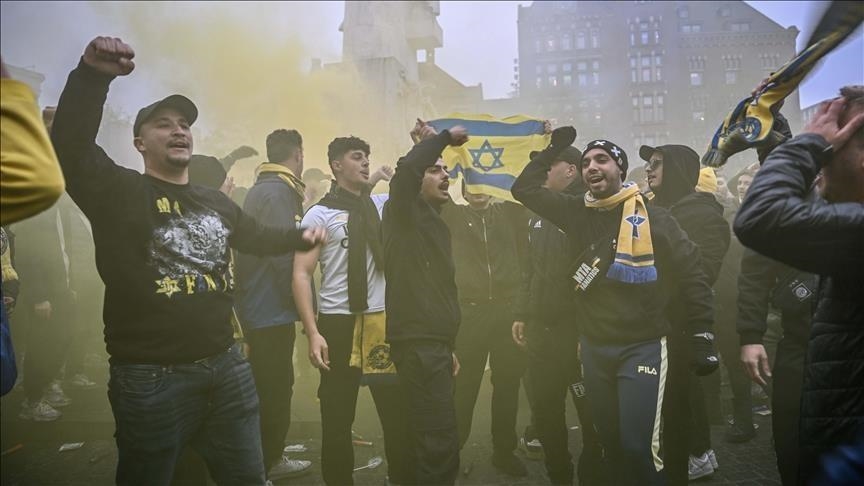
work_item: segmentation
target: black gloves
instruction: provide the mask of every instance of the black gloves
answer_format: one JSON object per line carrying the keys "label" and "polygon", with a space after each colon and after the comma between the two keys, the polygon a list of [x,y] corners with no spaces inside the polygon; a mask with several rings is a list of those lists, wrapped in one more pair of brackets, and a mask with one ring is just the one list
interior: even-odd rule
{"label": "black gloves", "polygon": [[699,376],[703,376],[713,373],[719,366],[719,360],[713,344],[714,339],[712,333],[702,333],[691,336],[691,365],[695,374]]}
{"label": "black gloves", "polygon": [[571,146],[575,140],[577,135],[577,132],[575,128],[571,126],[566,126],[560,127],[552,131],[551,136],[551,141],[550,145],[546,150],[554,148],[556,155],[565,148]]}

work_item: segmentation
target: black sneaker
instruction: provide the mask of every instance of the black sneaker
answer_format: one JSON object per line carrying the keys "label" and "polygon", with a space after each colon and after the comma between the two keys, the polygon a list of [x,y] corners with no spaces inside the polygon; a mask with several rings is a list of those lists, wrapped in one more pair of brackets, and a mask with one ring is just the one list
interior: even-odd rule
{"label": "black sneaker", "polygon": [[492,459],[492,464],[500,471],[510,476],[517,477],[526,477],[528,474],[527,468],[520,459],[511,452],[503,454],[493,454]]}
{"label": "black sneaker", "polygon": [[731,424],[727,430],[725,436],[725,440],[730,443],[742,443],[750,441],[756,436],[756,430],[753,425],[747,426],[741,426],[737,424]]}

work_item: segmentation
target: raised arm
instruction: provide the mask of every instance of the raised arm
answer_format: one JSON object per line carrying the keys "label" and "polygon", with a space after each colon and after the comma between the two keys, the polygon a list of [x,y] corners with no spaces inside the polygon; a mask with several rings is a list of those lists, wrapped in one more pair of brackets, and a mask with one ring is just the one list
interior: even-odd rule
{"label": "raised arm", "polygon": [[526,166],[511,187],[511,192],[515,199],[537,214],[551,221],[557,226],[566,232],[573,231],[573,217],[574,209],[585,206],[583,201],[571,195],[564,193],[557,193],[544,187],[549,169],[560,152],[572,144],[576,136],[576,130],[571,127],[559,127],[552,132],[552,140],[549,146],[534,157]]}
{"label": "raised arm", "polygon": [[825,107],[805,129],[805,132],[773,150],[754,179],[734,222],[734,231],[744,245],[772,258],[807,272],[824,275],[848,275],[864,265],[864,202],[841,202],[828,205],[806,200],[816,175],[825,163],[845,163],[834,159],[833,150],[838,151],[864,122],[864,116],[860,115],[841,128],[837,127],[837,119],[843,107],[842,100],[835,100]]}
{"label": "raised arm", "polygon": [[70,74],[58,104],[52,128],[51,138],[67,183],[67,190],[77,204],[90,216],[94,209],[105,202],[101,196],[115,184],[110,179],[121,170],[95,142],[110,82],[117,76],[128,75],[134,68],[134,50],[117,38],[98,37],[89,43],[79,64]]}
{"label": "raised arm", "polygon": [[405,155],[398,160],[395,172],[390,182],[390,198],[388,204],[388,213],[401,223],[408,223],[413,221],[413,213],[426,169],[432,166],[436,163],[445,147],[454,142],[450,130],[445,130],[438,134],[427,131],[428,137],[419,142]]}

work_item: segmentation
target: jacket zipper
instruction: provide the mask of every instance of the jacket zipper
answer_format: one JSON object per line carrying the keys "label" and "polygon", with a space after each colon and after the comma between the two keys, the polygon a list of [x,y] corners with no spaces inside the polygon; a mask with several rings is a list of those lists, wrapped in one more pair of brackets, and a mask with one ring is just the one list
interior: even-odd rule
{"label": "jacket zipper", "polygon": [[488,246],[487,231],[485,220],[485,216],[481,216],[481,222],[483,229],[483,236],[484,246],[486,257],[487,268],[488,274],[488,287],[489,289],[488,298],[491,302],[492,298],[492,272]]}

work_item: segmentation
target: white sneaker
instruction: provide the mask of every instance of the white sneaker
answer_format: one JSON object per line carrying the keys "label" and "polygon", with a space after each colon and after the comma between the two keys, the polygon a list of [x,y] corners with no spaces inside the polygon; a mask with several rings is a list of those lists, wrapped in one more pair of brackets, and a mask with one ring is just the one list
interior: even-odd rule
{"label": "white sneaker", "polygon": [[274,481],[285,478],[298,477],[308,472],[311,467],[312,463],[306,460],[293,460],[283,455],[281,461],[276,465],[271,468],[268,474],[268,478],[272,481]]}
{"label": "white sneaker", "polygon": [[691,481],[712,475],[715,472],[707,452],[699,457],[691,456],[689,457],[688,466],[689,480]]}
{"label": "white sneaker", "polygon": [[67,406],[72,402],[64,392],[59,381],[55,380],[46,389],[43,398],[50,405],[55,408]]}
{"label": "white sneaker", "polygon": [[39,422],[46,422],[56,420],[62,416],[62,413],[54,408],[44,399],[38,401],[31,404],[29,400],[27,398],[22,404],[22,409],[18,416],[19,419],[26,420],[31,420]]}
{"label": "white sneaker", "polygon": [[719,464],[717,460],[715,452],[713,449],[709,449],[706,453],[712,466],[715,471],[719,469]]}
{"label": "white sneaker", "polygon": [[74,375],[70,381],[69,379],[69,384],[74,387],[87,389],[95,387],[97,383],[91,380],[85,375],[83,373],[79,373]]}

